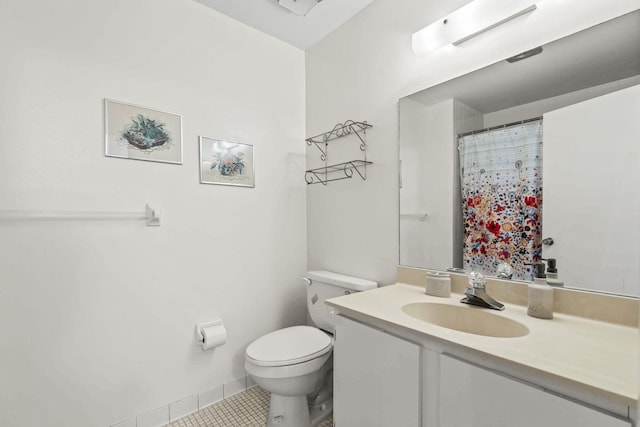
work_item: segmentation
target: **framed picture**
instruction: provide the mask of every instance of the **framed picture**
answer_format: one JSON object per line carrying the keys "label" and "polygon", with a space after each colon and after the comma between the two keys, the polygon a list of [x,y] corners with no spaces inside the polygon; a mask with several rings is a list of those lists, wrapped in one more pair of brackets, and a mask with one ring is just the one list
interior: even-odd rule
{"label": "framed picture", "polygon": [[254,170],[253,145],[245,144],[224,140],[200,136],[200,182],[204,184],[215,184],[254,187]]}
{"label": "framed picture", "polygon": [[106,156],[177,164],[182,164],[182,138],[181,115],[111,100],[105,98],[105,138]]}

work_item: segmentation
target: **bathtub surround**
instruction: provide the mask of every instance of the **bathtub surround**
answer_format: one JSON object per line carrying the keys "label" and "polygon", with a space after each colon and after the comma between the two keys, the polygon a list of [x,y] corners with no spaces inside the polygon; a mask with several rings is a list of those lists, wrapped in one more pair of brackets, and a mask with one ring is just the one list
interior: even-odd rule
{"label": "bathtub surround", "polygon": [[[304,152],[304,53],[190,0],[120,0],[105,2],[25,0],[0,2],[0,53],[4,62],[0,74],[0,210],[88,211],[119,212],[149,205],[162,210],[162,227],[147,227],[143,221],[0,221],[0,254],[2,275],[0,289],[0,362],[0,424],[4,427],[104,427],[140,417],[143,426],[195,409],[195,395],[200,408],[245,388],[244,350],[251,341],[269,331],[305,322],[305,289],[300,280],[306,271]],[[181,113],[184,151],[181,165],[106,157],[104,137],[104,98]],[[199,184],[199,135],[249,142],[254,146],[257,180],[255,189]],[[194,324],[220,315],[228,334],[226,344],[206,352],[194,344]]]}

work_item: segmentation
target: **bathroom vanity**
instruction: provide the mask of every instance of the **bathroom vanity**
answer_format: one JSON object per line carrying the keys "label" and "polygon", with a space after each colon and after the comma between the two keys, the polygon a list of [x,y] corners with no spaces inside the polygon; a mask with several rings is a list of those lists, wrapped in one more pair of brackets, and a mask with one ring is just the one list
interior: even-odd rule
{"label": "bathroom vanity", "polygon": [[[637,300],[606,296],[603,305],[594,316],[568,314],[571,310],[556,311],[552,320],[538,319],[527,316],[525,305],[519,304],[518,286],[509,285],[505,294],[493,283],[489,292],[506,306],[502,312],[460,304],[464,289],[464,275],[454,281],[451,298],[435,297],[424,294],[424,286],[402,282],[374,290],[332,299],[326,302],[337,314],[334,356],[334,420],[337,427],[366,426],[479,427],[545,426],[580,427],[621,427],[635,425],[638,391],[638,329],[630,319],[637,316]],[[607,316],[606,312],[615,313],[617,303],[635,308],[627,320]],[[574,300],[581,305],[579,294]],[[462,319],[457,324],[450,319]]]}

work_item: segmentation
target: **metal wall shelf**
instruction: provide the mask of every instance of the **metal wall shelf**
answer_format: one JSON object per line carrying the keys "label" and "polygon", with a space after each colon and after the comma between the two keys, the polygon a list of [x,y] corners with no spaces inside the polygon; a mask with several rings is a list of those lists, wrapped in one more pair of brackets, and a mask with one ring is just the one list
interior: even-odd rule
{"label": "metal wall shelf", "polygon": [[313,169],[306,171],[305,178],[307,184],[315,184],[319,183],[326,184],[328,182],[352,178],[354,171],[364,180],[366,180],[366,166],[372,164],[372,162],[360,160],[354,160],[346,162]]}
{"label": "metal wall shelf", "polygon": [[[357,122],[352,120],[348,120],[344,123],[335,125],[332,130],[306,139],[307,146],[314,146],[321,152],[320,159],[325,162],[325,166],[308,170],[305,173],[305,181],[309,184],[314,184],[321,183],[325,186],[328,182],[352,178],[355,171],[361,179],[366,180],[366,166],[373,163],[366,160],[366,129],[373,127],[366,122]],[[358,139],[360,143],[360,149],[363,153],[363,159],[353,160],[341,163],[328,165],[328,146],[329,142],[349,135],[355,135]]]}

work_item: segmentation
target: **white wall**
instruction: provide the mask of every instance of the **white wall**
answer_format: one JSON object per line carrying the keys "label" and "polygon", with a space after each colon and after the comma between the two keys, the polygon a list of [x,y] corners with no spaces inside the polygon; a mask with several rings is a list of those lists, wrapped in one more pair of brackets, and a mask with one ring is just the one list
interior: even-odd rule
{"label": "white wall", "polygon": [[638,217],[640,202],[637,197],[640,180],[636,172],[640,169],[640,148],[634,135],[640,134],[640,123],[637,119],[640,108],[640,85],[638,85],[544,114],[544,152],[543,161],[544,197],[543,207],[544,237],[553,237],[555,244],[544,249],[546,258],[557,258],[559,275],[567,287],[592,288],[593,284],[600,290],[631,295],[640,295],[640,277],[637,267],[640,256],[640,222]]}
{"label": "white wall", "polygon": [[[299,279],[306,269],[304,154],[304,53],[188,0],[119,0],[100,2],[77,0],[12,0],[0,2],[0,209],[142,211],[146,201],[163,210],[162,227],[150,229],[141,222],[0,222],[0,426],[50,426],[71,427],[108,426],[243,377],[244,348],[250,341],[272,329],[305,321],[305,295]],[[109,98],[183,114],[184,165],[174,165],[104,157],[103,98]],[[198,135],[225,138],[255,145],[256,188],[252,189],[198,184]],[[194,345],[194,323],[222,315],[229,334],[227,345],[206,353]]]}
{"label": "white wall", "polygon": [[[431,221],[427,214],[429,210],[429,200],[425,187],[428,183],[427,174],[430,168],[426,165],[429,159],[428,141],[428,130],[426,118],[427,107],[409,98],[403,98],[399,104],[400,117],[399,138],[401,142],[399,155],[401,163],[400,172],[401,187],[400,194],[400,219],[399,223],[400,243],[400,259],[402,264],[410,266],[435,265],[430,253],[427,249],[431,250],[427,234],[431,227]],[[410,122],[416,125],[409,126]]]}
{"label": "white wall", "polygon": [[[427,251],[432,259],[427,259],[424,265],[443,270],[449,267],[453,267],[453,239],[449,238],[453,234],[454,214],[454,205],[453,201],[456,194],[454,187],[455,171],[453,135],[455,134],[454,123],[454,101],[450,99],[427,108],[426,117],[422,118],[426,123],[428,139],[427,144],[430,156],[426,161],[425,167],[426,183],[422,188],[426,191],[429,205],[427,221],[429,228],[426,234],[427,244],[431,249]],[[433,126],[436,122],[440,126]]]}
{"label": "white wall", "polygon": [[458,179],[457,142],[455,135],[466,130],[457,128],[464,125],[476,128],[471,123],[482,123],[481,115],[458,101],[449,99],[428,107],[409,98],[404,98],[399,102],[400,116],[400,158],[402,162],[401,178],[403,184],[400,194],[400,211],[404,214],[412,214],[427,213],[427,217],[418,219],[413,216],[400,216],[400,264],[411,266],[428,266],[434,269],[445,270],[451,267],[462,267],[461,246],[455,242],[462,242],[462,228],[460,196]]}
{"label": "white wall", "polygon": [[640,6],[637,0],[610,1],[544,0],[539,2],[537,10],[457,47],[448,46],[424,58],[415,57],[411,49],[411,34],[468,2],[464,0],[429,2],[418,0],[377,0],[343,26],[306,52],[306,134],[310,136],[329,130],[334,124],[349,119],[366,120],[375,126],[368,132],[368,158],[375,163],[368,171],[368,181],[346,180],[323,186],[311,186],[308,190],[308,268],[324,268],[377,280],[383,284],[394,283],[398,258],[398,123],[397,102],[399,98],[521,52],[631,11]]}
{"label": "white wall", "polygon": [[458,100],[454,100],[454,129],[453,144],[451,156],[454,172],[454,178],[455,182],[452,183],[453,204],[452,213],[453,211],[452,252],[452,267],[463,268],[464,221],[462,211],[462,196],[461,192],[460,159],[458,148],[458,140],[457,135],[475,130],[482,127],[483,117],[481,113]]}
{"label": "white wall", "polygon": [[480,128],[490,127],[532,118],[539,117],[548,112],[565,107],[594,98],[615,91],[640,84],[640,75],[576,91],[537,101],[490,113],[484,115],[484,124]]}

